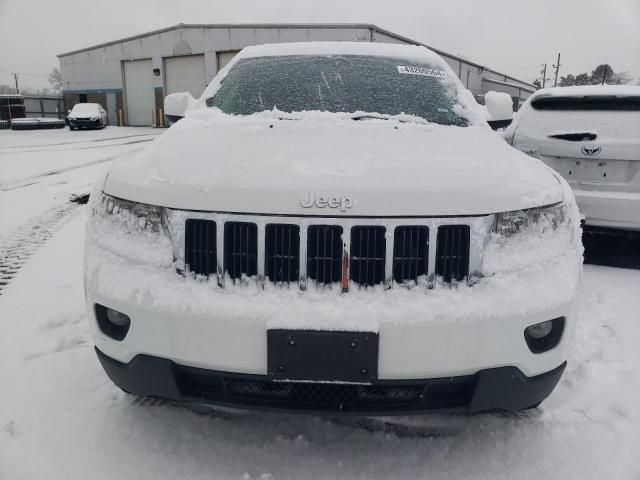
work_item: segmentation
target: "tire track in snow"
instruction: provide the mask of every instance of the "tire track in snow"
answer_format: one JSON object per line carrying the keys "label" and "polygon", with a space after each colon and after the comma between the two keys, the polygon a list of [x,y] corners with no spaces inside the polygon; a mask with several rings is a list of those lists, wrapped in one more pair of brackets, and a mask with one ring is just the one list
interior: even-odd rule
{"label": "tire track in snow", "polygon": [[[0,191],[9,191],[33,185],[39,183],[39,179],[59,174],[78,169],[84,168],[111,161],[114,161],[123,156],[139,151],[141,149],[137,148],[124,153],[110,156],[81,164],[69,166],[47,171],[31,176],[9,181],[5,183],[0,183]],[[151,140],[143,140],[144,143]]]}
{"label": "tire track in snow", "polygon": [[37,153],[45,153],[49,151],[57,152],[66,151],[76,151],[81,150],[100,149],[121,146],[134,144],[141,143],[150,142],[154,140],[153,138],[148,139],[147,138],[143,139],[129,140],[128,141],[101,145],[92,145],[79,147],[75,147],[61,148],[53,150],[42,149],[24,150],[19,151],[15,152],[11,152],[7,151],[3,152],[0,151],[0,155],[9,154]]}
{"label": "tire track in snow", "polygon": [[103,142],[121,139],[124,139],[137,137],[156,136],[162,133],[146,133],[144,134],[137,134],[103,138],[84,140],[79,139],[75,141],[33,145],[16,145],[4,147],[0,148],[0,152],[6,149],[40,148],[45,147],[65,145],[75,145],[87,143]]}
{"label": "tire track in snow", "polygon": [[0,241],[0,296],[20,270],[26,264],[33,254],[61,228],[80,210],[77,203],[69,201],[55,206],[38,216],[33,218],[28,222]]}

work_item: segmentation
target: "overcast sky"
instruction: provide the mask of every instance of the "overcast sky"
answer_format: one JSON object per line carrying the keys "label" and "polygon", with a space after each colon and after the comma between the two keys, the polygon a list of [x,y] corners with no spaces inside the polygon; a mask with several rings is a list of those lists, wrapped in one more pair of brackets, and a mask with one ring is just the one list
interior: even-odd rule
{"label": "overcast sky", "polygon": [[610,63],[616,71],[629,71],[637,79],[640,75],[640,0],[541,0],[533,1],[491,0],[216,0],[0,0],[0,84],[13,83],[12,71],[20,74],[21,85],[36,87],[48,86],[47,73],[58,64],[57,54],[181,23],[291,23],[302,22],[371,23],[453,54],[457,54],[507,74],[529,81],[536,79],[542,63],[554,64],[557,53],[562,52],[560,74],[590,71],[599,63]]}

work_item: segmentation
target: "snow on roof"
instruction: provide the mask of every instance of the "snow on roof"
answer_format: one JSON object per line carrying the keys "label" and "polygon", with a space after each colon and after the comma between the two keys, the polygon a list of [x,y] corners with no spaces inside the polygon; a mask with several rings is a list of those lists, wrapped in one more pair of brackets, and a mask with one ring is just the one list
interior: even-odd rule
{"label": "snow on roof", "polygon": [[401,58],[417,62],[441,65],[445,63],[439,55],[423,46],[403,44],[356,42],[334,41],[314,41],[310,42],[294,42],[258,45],[245,47],[237,57],[242,58],[250,58],[268,56],[313,55],[361,55],[380,56]]}
{"label": "snow on roof", "polygon": [[587,85],[585,86],[579,86],[561,87],[547,88],[536,91],[534,95],[535,98],[551,96],[557,97],[562,96],[576,97],[593,96],[640,96],[640,86],[626,85]]}

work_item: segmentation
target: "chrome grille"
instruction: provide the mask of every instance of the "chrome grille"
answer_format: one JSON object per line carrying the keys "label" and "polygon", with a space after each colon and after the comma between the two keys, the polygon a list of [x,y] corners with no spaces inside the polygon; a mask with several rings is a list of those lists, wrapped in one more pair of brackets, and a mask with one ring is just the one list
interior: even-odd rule
{"label": "chrome grille", "polygon": [[442,278],[445,282],[460,281],[467,277],[469,272],[470,229],[468,225],[445,225],[438,228],[438,236],[436,258],[436,275]]}
{"label": "chrome grille", "polygon": [[429,235],[429,228],[425,226],[398,226],[395,230],[394,240],[393,263],[393,275],[394,281],[400,284],[412,283],[417,285],[419,277],[427,275],[428,271]]}
{"label": "chrome grille", "polygon": [[243,276],[250,277],[257,275],[257,227],[255,223],[241,222],[226,222],[224,233],[224,259],[225,271],[233,281],[240,280]]}
{"label": "chrome grille", "polygon": [[307,259],[307,267],[308,277],[320,284],[325,284],[336,283],[340,281],[342,272],[343,246],[342,234],[343,230],[341,226],[327,225],[313,225],[308,228]]}
{"label": "chrome grille", "polygon": [[266,226],[265,237],[265,273],[267,278],[274,283],[289,283],[298,281],[299,274],[300,228],[298,225],[285,224],[270,224]]}
{"label": "chrome grille", "polygon": [[188,271],[207,276],[216,272],[217,264],[216,233],[216,222],[208,220],[188,219],[185,225],[185,264]]}
{"label": "chrome grille", "polygon": [[302,291],[313,285],[339,284],[338,291],[381,284],[387,289],[397,286],[421,286],[427,288],[467,281],[471,284],[481,277],[483,250],[495,216],[432,218],[335,218],[229,214],[167,210],[167,226],[173,246],[177,270],[211,276],[217,272],[217,283],[223,288],[226,280],[253,279],[259,286],[267,282],[280,285],[298,284]]}
{"label": "chrome grille", "polygon": [[383,283],[385,272],[386,246],[384,226],[354,226],[351,231],[350,268],[350,279],[362,286],[371,286]]}

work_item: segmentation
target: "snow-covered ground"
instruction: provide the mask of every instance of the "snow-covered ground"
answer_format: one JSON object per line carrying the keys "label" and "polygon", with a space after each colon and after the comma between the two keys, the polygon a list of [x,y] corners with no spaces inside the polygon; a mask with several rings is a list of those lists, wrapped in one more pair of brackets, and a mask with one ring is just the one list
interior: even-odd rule
{"label": "snow-covered ground", "polygon": [[586,265],[582,292],[580,320],[568,368],[557,390],[539,409],[517,415],[431,416],[394,419],[342,419],[189,408],[135,398],[120,392],[105,376],[92,349],[84,307],[81,270],[85,208],[67,201],[70,194],[88,192],[91,182],[115,159],[124,159],[162,130],[112,127],[98,132],[61,130],[18,132],[0,130],[0,295],[0,479],[215,479],[424,478],[639,479],[640,471],[637,455],[640,445],[640,271]]}

